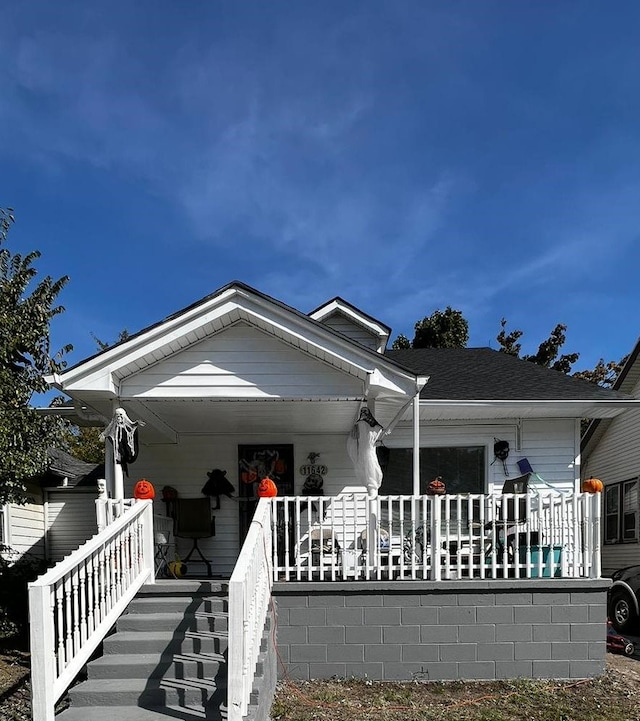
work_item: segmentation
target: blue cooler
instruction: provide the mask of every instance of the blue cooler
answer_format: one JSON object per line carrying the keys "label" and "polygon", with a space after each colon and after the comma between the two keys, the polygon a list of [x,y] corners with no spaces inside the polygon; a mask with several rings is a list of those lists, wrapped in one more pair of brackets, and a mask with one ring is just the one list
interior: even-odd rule
{"label": "blue cooler", "polygon": [[[553,577],[561,577],[562,546],[556,545],[554,546],[531,546],[530,550],[531,564],[531,577],[536,578],[540,576],[539,569],[540,556],[542,553],[542,577],[551,577],[551,553],[555,565]],[[526,564],[526,547],[519,547],[519,560],[520,564]]]}

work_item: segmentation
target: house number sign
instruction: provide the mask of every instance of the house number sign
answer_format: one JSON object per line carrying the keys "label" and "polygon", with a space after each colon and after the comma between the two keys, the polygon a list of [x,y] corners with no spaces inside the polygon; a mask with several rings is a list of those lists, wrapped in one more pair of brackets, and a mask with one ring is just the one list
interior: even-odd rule
{"label": "house number sign", "polygon": [[300,467],[299,471],[302,476],[317,475],[323,476],[327,474],[328,470],[327,466],[322,464],[305,464]]}
{"label": "house number sign", "polygon": [[315,452],[311,452],[307,456],[309,463],[302,465],[299,470],[302,476],[322,476],[326,475],[328,470],[326,465],[316,463],[317,460],[320,454]]}

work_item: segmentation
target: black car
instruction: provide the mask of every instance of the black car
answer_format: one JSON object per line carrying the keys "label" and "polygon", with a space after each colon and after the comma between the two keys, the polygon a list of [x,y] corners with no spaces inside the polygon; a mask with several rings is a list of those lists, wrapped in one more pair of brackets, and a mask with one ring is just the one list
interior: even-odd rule
{"label": "black car", "polygon": [[636,628],[640,619],[640,564],[615,571],[611,576],[613,583],[608,592],[608,617],[617,631],[627,633]]}

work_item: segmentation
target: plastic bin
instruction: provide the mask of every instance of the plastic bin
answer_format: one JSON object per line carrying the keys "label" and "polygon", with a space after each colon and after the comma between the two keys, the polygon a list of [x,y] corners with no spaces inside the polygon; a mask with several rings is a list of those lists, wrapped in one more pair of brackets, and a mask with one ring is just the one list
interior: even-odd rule
{"label": "plastic bin", "polygon": [[[536,578],[540,576],[540,571],[539,567],[540,559],[540,555],[542,555],[542,577],[551,577],[551,557],[555,565],[553,574],[555,578],[561,576],[562,546],[557,545],[553,546],[546,546],[531,546],[530,550],[531,564],[531,577]],[[520,564],[526,564],[526,547],[519,547],[519,560]]]}

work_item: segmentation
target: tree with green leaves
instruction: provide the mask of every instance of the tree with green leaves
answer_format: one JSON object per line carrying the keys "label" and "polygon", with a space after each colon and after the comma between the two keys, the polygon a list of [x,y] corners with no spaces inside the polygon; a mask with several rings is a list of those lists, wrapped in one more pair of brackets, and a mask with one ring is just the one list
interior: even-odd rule
{"label": "tree with green leaves", "polygon": [[557,324],[547,339],[540,343],[536,354],[520,356],[521,345],[518,341],[524,333],[520,329],[506,333],[507,320],[503,318],[501,322],[501,330],[496,339],[500,347],[498,350],[534,363],[538,365],[556,370],[569,375],[572,367],[579,357],[579,353],[560,354],[560,351],[566,340],[565,334],[567,326],[563,324]]}
{"label": "tree with green leaves", "polygon": [[[468,323],[461,312],[448,306],[445,311],[436,310],[433,314],[416,323],[415,328],[416,334],[412,342],[401,333],[392,344],[392,350],[427,347],[437,348],[456,347],[466,347],[468,340]],[[522,345],[520,341],[524,332],[518,329],[508,332],[506,318],[500,321],[501,329],[496,338],[500,351],[568,375],[579,358],[579,353],[560,353],[566,339],[567,325],[557,324],[547,339],[541,342],[535,354],[522,354]],[[602,358],[593,370],[584,370],[572,374],[574,376],[605,387],[612,387],[628,356],[618,361],[605,362]]]}
{"label": "tree with green leaves", "polygon": [[444,311],[436,310],[429,316],[416,323],[414,328],[415,332],[414,340],[410,343],[406,336],[401,335],[393,342],[392,349],[410,348],[459,348],[466,347],[469,337],[468,323],[460,311],[447,306]]}
{"label": "tree with green leaves", "polygon": [[14,219],[12,209],[0,209],[0,504],[26,501],[26,481],[45,471],[47,462],[47,448],[55,443],[59,436],[61,422],[53,417],[40,415],[30,404],[33,395],[47,391],[46,375],[60,370],[66,365],[62,357],[73,348],[69,344],[52,356],[50,350],[50,322],[65,309],[56,303],[58,296],[69,279],[65,276],[55,281],[49,276],[37,281],[38,270],[33,265],[40,257],[39,251],[33,251],[25,255],[11,253],[5,245]]}

